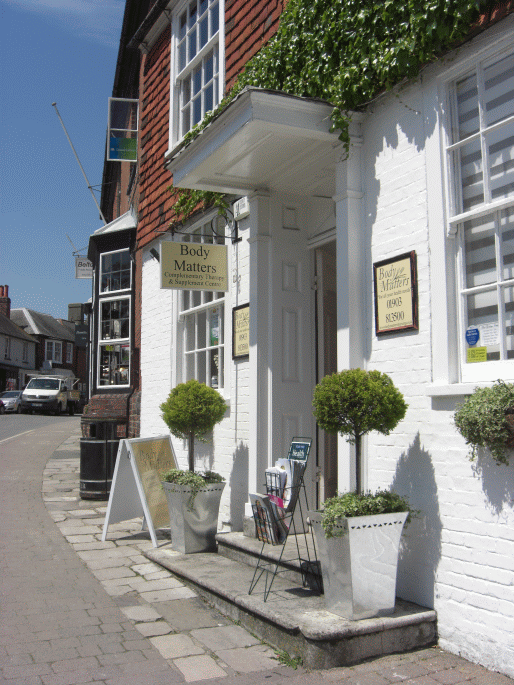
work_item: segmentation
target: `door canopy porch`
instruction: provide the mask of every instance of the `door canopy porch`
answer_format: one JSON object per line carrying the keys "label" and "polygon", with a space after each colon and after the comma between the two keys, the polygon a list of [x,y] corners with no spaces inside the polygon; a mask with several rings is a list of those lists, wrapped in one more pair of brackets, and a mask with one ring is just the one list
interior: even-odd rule
{"label": "door canopy porch", "polygon": [[336,133],[330,133],[332,105],[324,101],[293,96],[278,92],[255,88],[245,88],[199,136],[186,146],[182,143],[166,154],[166,167],[173,175],[175,186],[200,190],[239,194],[247,194],[258,189],[303,196],[334,197],[336,150],[341,144]]}

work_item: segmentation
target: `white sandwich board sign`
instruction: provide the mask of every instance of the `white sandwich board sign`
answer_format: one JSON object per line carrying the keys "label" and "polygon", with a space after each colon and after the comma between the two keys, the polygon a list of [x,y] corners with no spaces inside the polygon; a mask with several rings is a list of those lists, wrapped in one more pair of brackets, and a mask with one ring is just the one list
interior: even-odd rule
{"label": "white sandwich board sign", "polygon": [[161,486],[160,473],[172,468],[178,468],[170,434],[162,436],[120,440],[103,530],[102,541],[106,540],[109,525],[142,516],[147,524],[154,548],[158,546],[155,529],[162,527],[169,527],[169,516],[166,498]]}

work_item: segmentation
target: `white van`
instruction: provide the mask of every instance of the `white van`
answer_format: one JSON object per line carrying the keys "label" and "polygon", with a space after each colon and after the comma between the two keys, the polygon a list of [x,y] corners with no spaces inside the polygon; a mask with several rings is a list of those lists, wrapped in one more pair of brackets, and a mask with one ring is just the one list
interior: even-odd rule
{"label": "white van", "polygon": [[79,380],[72,377],[62,377],[55,375],[50,376],[41,376],[33,377],[22,392],[21,401],[21,409],[22,413],[35,412],[60,414],[67,411],[72,416],[79,405],[80,399],[80,392],[73,389],[73,384]]}

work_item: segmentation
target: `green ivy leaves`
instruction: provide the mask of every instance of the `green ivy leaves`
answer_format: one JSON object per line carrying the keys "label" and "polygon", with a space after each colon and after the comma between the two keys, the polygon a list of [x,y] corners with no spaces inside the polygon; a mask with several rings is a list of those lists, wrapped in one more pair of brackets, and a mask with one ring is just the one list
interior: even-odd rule
{"label": "green ivy leaves", "polygon": [[171,185],[166,189],[174,195],[174,200],[173,209],[177,217],[181,217],[181,223],[185,222],[192,215],[200,208],[208,208],[212,206],[217,207],[219,213],[221,216],[228,207],[228,203],[224,194],[210,191],[193,190],[176,188],[175,186]]}
{"label": "green ivy leaves", "polygon": [[421,67],[465,38],[484,4],[493,4],[491,0],[336,0],[289,0],[282,14],[277,33],[247,64],[234,86],[215,111],[209,114],[186,138],[186,144],[201,132],[246,85],[278,90],[297,96],[322,98],[334,104],[333,130],[340,130],[340,138],[349,151],[349,111],[363,106],[380,92],[418,74]]}

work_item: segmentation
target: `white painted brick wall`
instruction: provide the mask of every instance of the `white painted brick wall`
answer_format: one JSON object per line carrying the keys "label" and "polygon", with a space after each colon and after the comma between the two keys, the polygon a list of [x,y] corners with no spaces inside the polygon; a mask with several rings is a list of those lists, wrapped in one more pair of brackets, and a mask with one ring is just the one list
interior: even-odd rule
{"label": "white painted brick wall", "polygon": [[[405,531],[398,577],[398,594],[402,597],[437,609],[440,646],[514,677],[514,464],[499,467],[485,454],[476,466],[468,462],[465,442],[455,429],[452,419],[459,397],[430,399],[424,392],[432,379],[431,352],[431,312],[439,303],[431,301],[427,212],[427,183],[442,182],[427,172],[422,131],[423,114],[416,114],[391,97],[382,102],[364,128],[364,141],[367,235],[372,236],[371,251],[373,262],[413,250],[417,252],[419,312],[419,331],[377,338],[373,329],[368,330],[369,352],[368,367],[387,372],[404,395],[409,408],[405,419],[390,436],[370,435],[367,439],[369,489],[393,487],[409,497],[412,505],[421,512]],[[422,113],[423,107],[420,86],[416,85],[401,93],[401,100]],[[372,312],[373,294],[371,284],[367,294],[368,310]]]}
{"label": "white painted brick wall", "polygon": [[171,389],[171,353],[172,291],[160,289],[160,263],[146,251],[143,258],[141,333],[141,427],[140,431],[141,437],[149,437],[157,435],[167,434],[169,430],[162,420],[159,405],[165,400]]}
{"label": "white painted brick wall", "polygon": [[[226,478],[227,482],[220,507],[220,529],[242,530],[244,510],[248,489],[248,450],[247,445],[249,425],[249,365],[247,360],[232,362],[232,342],[231,331],[232,307],[249,301],[249,254],[248,243],[245,239],[231,248],[229,268],[230,291],[226,299],[225,336],[225,353],[228,359],[226,381],[224,394],[229,408],[225,418],[214,428],[212,441],[204,443],[199,441],[195,442],[196,470],[215,470]],[[146,437],[168,433],[168,428],[162,420],[159,406],[166,398],[172,388],[174,356],[174,343],[172,338],[173,290],[160,290],[160,264],[148,254],[143,261],[141,360],[141,436]],[[171,437],[180,468],[187,468],[187,442]],[[243,236],[245,223],[241,221]]]}

